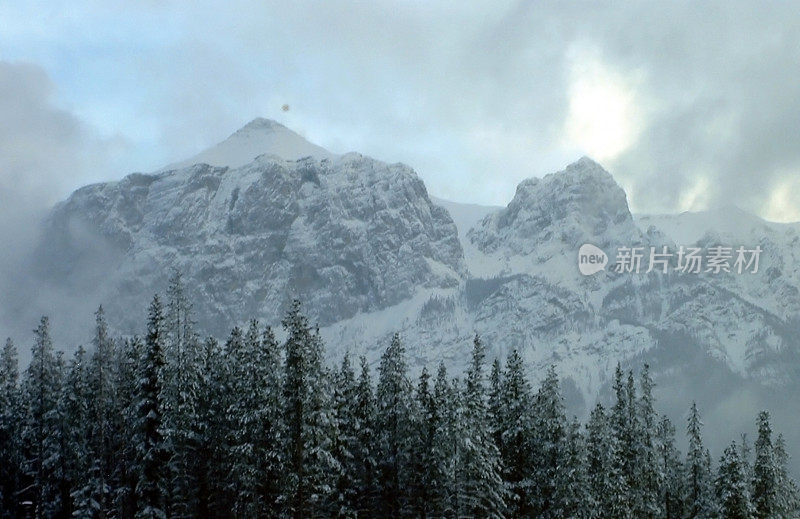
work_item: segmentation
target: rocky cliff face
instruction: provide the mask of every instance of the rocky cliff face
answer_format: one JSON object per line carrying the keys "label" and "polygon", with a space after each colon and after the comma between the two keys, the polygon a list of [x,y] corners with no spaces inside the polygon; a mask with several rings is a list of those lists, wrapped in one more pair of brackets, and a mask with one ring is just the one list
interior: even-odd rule
{"label": "rocky cliff face", "polygon": [[[209,333],[224,334],[229,326],[248,316],[276,324],[292,298],[300,297],[322,327],[358,314],[388,308],[412,297],[417,290],[455,287],[465,278],[466,270],[456,228],[446,211],[430,202],[424,184],[409,167],[399,164],[390,165],[353,153],[344,155],[285,160],[275,155],[262,155],[240,167],[199,163],[150,175],[132,174],[117,182],[86,186],[52,211],[38,257],[44,259],[38,266],[54,283],[71,285],[103,302],[118,329],[129,334],[140,327],[139,310],[156,290],[162,289],[173,268],[181,269],[192,292],[198,319]],[[243,135],[253,141],[253,122],[220,147],[236,149]],[[276,124],[257,126],[270,133],[289,131]],[[274,134],[272,141],[287,140]]]}
{"label": "rocky cliff face", "polygon": [[586,278],[577,270],[577,249],[586,242],[604,249],[613,263],[617,246],[686,245],[686,217],[632,217],[623,191],[607,171],[586,157],[558,173],[522,182],[507,208],[474,208],[483,216],[473,219],[468,207],[458,213],[459,222],[478,222],[470,229],[457,229],[447,211],[431,201],[421,180],[406,165],[390,165],[353,153],[335,156],[273,122],[257,120],[196,158],[154,174],[132,174],[120,181],[83,187],[53,210],[35,264],[41,276],[95,304],[103,303],[114,326],[124,334],[141,331],[147,299],[164,288],[173,267],[183,271],[203,332],[224,335],[229,327],[251,316],[275,325],[293,297],[302,298],[311,317],[320,323],[332,357],[347,350],[376,359],[394,331],[403,335],[415,367],[443,361],[458,369],[467,359],[472,335],[479,332],[495,355],[519,348],[536,379],[550,363],[559,366],[572,402],[589,404],[617,364],[651,363],[667,395],[682,407],[697,392],[715,395],[717,405],[745,386],[766,392],[794,386],[800,372],[799,230],[756,221],[749,231],[719,227],[691,236],[700,244],[763,246],[762,263],[758,275],[708,274],[615,273],[611,268]]}

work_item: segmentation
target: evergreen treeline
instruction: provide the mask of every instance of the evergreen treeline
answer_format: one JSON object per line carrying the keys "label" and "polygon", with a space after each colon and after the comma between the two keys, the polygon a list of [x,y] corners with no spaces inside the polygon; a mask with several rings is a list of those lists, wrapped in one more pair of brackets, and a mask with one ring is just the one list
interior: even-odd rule
{"label": "evergreen treeline", "polygon": [[225,343],[197,338],[179,275],[173,277],[164,306],[157,296],[150,305],[146,336],[123,341],[110,338],[101,308],[96,315],[95,337],[89,351],[80,347],[68,361],[53,347],[46,317],[35,330],[31,364],[19,377],[15,344],[7,340],[0,361],[0,517],[186,518],[191,517],[333,517],[750,518],[757,519],[798,517],[798,490],[786,471],[788,457],[782,436],[773,437],[767,412],[758,416],[758,437],[752,448],[745,437],[727,447],[715,468],[701,436],[702,422],[693,404],[686,426],[689,450],[683,457],[675,447],[675,426],[655,411],[647,366],[637,378],[616,368],[613,406],[597,405],[585,425],[567,418],[555,370],[551,369],[538,389],[531,388],[519,353],[512,352],[503,365],[497,360],[487,367],[484,346],[476,336],[471,361],[462,378],[452,378],[441,365],[433,374],[424,369],[418,380],[409,379],[403,345],[396,335],[385,350],[375,375],[362,357],[354,366],[349,356],[335,369],[324,364],[321,337],[295,303],[282,322],[287,338],[280,344],[270,330],[253,321],[245,328],[234,328]]}

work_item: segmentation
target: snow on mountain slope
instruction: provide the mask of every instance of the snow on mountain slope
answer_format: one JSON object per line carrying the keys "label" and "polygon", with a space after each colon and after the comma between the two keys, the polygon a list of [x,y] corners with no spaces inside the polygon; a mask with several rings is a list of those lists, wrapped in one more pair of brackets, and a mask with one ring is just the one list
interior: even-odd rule
{"label": "snow on mountain slope", "polygon": [[333,159],[336,155],[308,141],[303,137],[275,121],[262,118],[257,118],[250,122],[220,143],[188,159],[168,166],[163,169],[180,169],[195,164],[205,163],[214,166],[240,167],[251,162],[258,156],[264,154],[275,155],[286,160],[295,160],[306,157],[313,157],[319,159]]}
{"label": "snow on mountain slope", "polygon": [[756,305],[766,309],[784,319],[791,319],[800,313],[800,223],[783,223],[769,222],[736,207],[725,207],[720,209],[698,212],[686,212],[676,215],[639,215],[635,217],[637,225],[644,231],[655,229],[667,236],[677,245],[689,246],[697,244],[704,246],[720,245],[734,248],[741,246],[750,249],[760,246],[762,250],[757,273],[744,276],[719,276],[718,283]]}
{"label": "snow on mountain slope", "polygon": [[[480,333],[494,356],[518,349],[527,360],[532,379],[538,378],[551,363],[559,367],[571,402],[590,403],[617,363],[651,362],[664,384],[685,373],[689,384],[704,384],[709,378],[698,370],[717,373],[724,384],[702,390],[714,395],[740,380],[770,388],[792,383],[800,372],[798,345],[800,316],[797,230],[793,227],[762,227],[758,221],[741,237],[764,247],[764,269],[758,276],[649,274],[618,274],[608,269],[588,278],[577,271],[577,249],[590,242],[613,256],[616,246],[675,244],[689,225],[662,217],[631,217],[624,192],[603,168],[586,157],[545,178],[522,181],[507,208],[490,208],[430,199],[423,183],[407,165],[390,165],[358,154],[332,155],[270,121],[256,120],[216,147],[175,167],[151,174],[131,174],[121,181],[87,186],[53,209],[35,264],[43,278],[88,300],[104,304],[116,329],[129,334],[141,329],[148,298],[163,288],[172,268],[181,268],[191,289],[202,332],[224,335],[228,327],[252,316],[276,326],[290,298],[301,296],[311,317],[319,322],[332,358],[348,351],[376,360],[395,331],[403,335],[414,369],[442,361],[457,369],[467,361],[472,335]],[[705,244],[721,240],[722,236],[703,232],[698,239]],[[746,226],[738,223],[729,229],[740,231]]]}
{"label": "snow on mountain slope", "polygon": [[[319,159],[282,160],[269,150],[241,167],[218,167],[202,163],[149,175],[131,174],[120,181],[83,187],[53,210],[38,252],[38,269],[51,283],[67,287],[105,304],[110,318],[121,332],[132,333],[141,325],[141,312],[154,292],[162,289],[173,267],[181,270],[194,293],[197,316],[208,332],[223,335],[229,326],[251,316],[276,325],[293,297],[303,298],[312,317],[324,326],[363,312],[387,308],[413,297],[419,289],[456,287],[467,274],[456,230],[446,211],[430,201],[423,183],[410,168],[401,164],[386,164],[354,153]],[[257,121],[244,128],[251,134],[257,126],[270,136],[275,125]],[[99,264],[93,260],[100,255],[107,259]]]}

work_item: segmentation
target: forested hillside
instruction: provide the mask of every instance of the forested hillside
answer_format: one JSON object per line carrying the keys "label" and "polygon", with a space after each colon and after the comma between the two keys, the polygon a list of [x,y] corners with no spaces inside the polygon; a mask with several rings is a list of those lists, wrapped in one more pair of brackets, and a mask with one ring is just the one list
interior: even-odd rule
{"label": "forested hillside", "polygon": [[[282,322],[286,339],[279,342],[271,329],[253,321],[243,328],[234,327],[225,343],[198,337],[180,276],[174,276],[165,299],[152,298],[144,336],[120,339],[109,336],[102,308],[97,311],[94,341],[67,360],[53,345],[46,316],[35,330],[31,364],[20,374],[14,342],[7,340],[0,365],[0,508],[2,517],[317,517],[788,518],[798,515],[798,490],[786,470],[788,455],[782,436],[773,432],[766,411],[757,417],[758,435],[751,447],[746,437],[736,437],[715,462],[703,444],[701,413],[691,404],[687,423],[675,425],[657,412],[647,365],[639,374],[616,369],[612,405],[597,405],[585,425],[567,417],[554,368],[537,389],[530,386],[521,357],[513,350],[506,359],[487,359],[483,343],[476,335],[466,373],[448,373],[443,365],[426,368],[417,380],[409,379],[402,337],[393,337],[374,371],[365,360],[346,357],[338,367],[325,365],[321,338],[296,301]],[[676,433],[688,435],[687,453],[677,452]]]}

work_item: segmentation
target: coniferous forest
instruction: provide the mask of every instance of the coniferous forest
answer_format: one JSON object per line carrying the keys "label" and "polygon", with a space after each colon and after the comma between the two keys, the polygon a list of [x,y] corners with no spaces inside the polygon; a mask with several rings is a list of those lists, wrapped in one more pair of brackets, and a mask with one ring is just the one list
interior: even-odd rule
{"label": "coniferous forest", "polygon": [[[178,275],[172,279],[164,304],[157,296],[150,303],[145,336],[122,339],[111,338],[101,309],[97,311],[93,342],[67,359],[53,347],[47,317],[35,329],[30,365],[20,375],[15,344],[9,339],[3,348],[0,369],[0,517],[188,518],[312,517],[547,518],[798,518],[798,488],[787,472],[788,455],[782,437],[772,431],[766,411],[757,416],[758,434],[752,445],[745,436],[733,440],[716,461],[703,444],[701,413],[692,404],[686,423],[674,424],[656,412],[652,380],[646,366],[638,375],[616,368],[611,406],[596,405],[585,425],[567,417],[554,368],[537,388],[531,387],[520,355],[514,351],[504,361],[487,359],[480,337],[475,337],[467,372],[454,375],[441,366],[410,379],[401,339],[396,335],[386,347],[375,373],[363,359],[344,358],[340,366],[325,365],[321,338],[296,301],[281,322],[287,336],[282,342],[255,321],[233,329],[224,344],[196,336],[189,303]],[[687,435],[687,453],[678,452],[677,434]]]}

